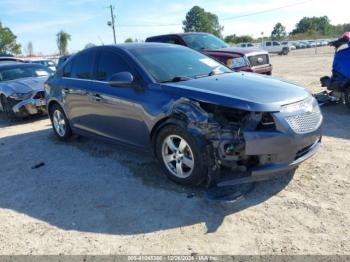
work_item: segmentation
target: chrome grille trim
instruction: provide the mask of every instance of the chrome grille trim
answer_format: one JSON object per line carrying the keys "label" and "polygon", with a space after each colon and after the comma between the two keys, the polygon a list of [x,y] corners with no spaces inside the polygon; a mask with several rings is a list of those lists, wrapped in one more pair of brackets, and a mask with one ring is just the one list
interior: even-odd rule
{"label": "chrome grille trim", "polygon": [[322,115],[318,105],[314,98],[310,99],[310,98],[302,101],[291,105],[288,105],[297,110],[284,118],[295,133],[302,134],[312,132],[319,128],[322,122]]}

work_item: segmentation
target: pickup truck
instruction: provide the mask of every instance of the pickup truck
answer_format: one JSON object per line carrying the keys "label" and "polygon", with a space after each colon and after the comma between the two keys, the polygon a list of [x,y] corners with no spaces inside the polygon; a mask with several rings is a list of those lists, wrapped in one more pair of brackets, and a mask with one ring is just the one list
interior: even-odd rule
{"label": "pickup truck", "polygon": [[265,50],[269,52],[269,53],[273,53],[281,55],[288,55],[290,49],[288,46],[284,45],[277,41],[265,41],[260,47]]}
{"label": "pickup truck", "polygon": [[147,38],[145,42],[157,42],[181,45],[194,49],[226,65],[236,71],[243,71],[271,75],[272,71],[272,66],[270,63],[269,53],[264,50],[256,48],[243,48],[231,47],[223,41],[212,34],[197,32],[192,32],[190,33],[183,33],[163,35],[155,36]]}

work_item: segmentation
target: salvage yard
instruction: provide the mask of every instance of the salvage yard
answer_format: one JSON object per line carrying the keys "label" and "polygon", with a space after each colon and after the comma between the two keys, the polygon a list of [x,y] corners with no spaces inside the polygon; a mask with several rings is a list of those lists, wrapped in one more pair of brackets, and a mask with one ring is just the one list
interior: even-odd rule
{"label": "salvage yard", "polygon": [[[124,147],[82,137],[77,138],[70,143],[59,142],[53,134],[49,120],[44,117],[8,123],[4,116],[0,116],[0,255],[15,254],[201,254],[350,254],[350,111],[342,105],[329,105],[322,108],[324,116],[324,130],[323,145],[315,156],[301,165],[295,174],[287,174],[275,180],[256,183],[254,189],[238,202],[233,204],[218,204],[204,200],[202,189],[183,188],[167,180],[152,157]],[[331,73],[333,50],[327,47],[318,48],[316,55],[314,49],[297,50],[286,56],[272,56],[273,75],[302,84],[313,92],[322,91],[319,82],[320,77]]]}

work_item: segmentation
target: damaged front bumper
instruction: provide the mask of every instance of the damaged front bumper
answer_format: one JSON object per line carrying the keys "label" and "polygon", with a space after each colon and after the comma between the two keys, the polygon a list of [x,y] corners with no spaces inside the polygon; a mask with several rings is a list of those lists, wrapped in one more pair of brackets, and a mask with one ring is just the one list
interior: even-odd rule
{"label": "damaged front bumper", "polygon": [[35,94],[31,97],[27,99],[17,102],[12,108],[12,109],[16,116],[21,117],[30,115],[34,115],[40,113],[46,113],[46,107],[45,94],[41,91]]}
{"label": "damaged front bumper", "polygon": [[[255,159],[251,165],[246,164],[245,176],[237,178],[224,177],[221,181],[216,184],[219,186],[225,186],[252,182],[266,180],[295,169],[304,161],[313,156],[317,151],[320,146],[322,135],[322,116],[320,112],[316,112],[312,119],[305,119],[297,118],[298,122],[288,121],[290,115],[283,113],[272,113],[276,126],[275,130],[267,130],[243,131],[244,145],[244,153],[246,158]],[[220,159],[221,166],[232,168],[232,162],[227,159]],[[300,129],[305,124],[305,130]]]}

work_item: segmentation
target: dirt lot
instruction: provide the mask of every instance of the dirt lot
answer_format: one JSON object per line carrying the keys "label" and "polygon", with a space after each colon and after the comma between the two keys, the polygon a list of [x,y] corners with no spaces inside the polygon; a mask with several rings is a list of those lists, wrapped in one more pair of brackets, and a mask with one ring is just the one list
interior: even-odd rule
{"label": "dirt lot", "polygon": [[[0,125],[0,254],[234,254],[350,254],[350,112],[341,105],[323,107],[325,119],[323,145],[317,155],[302,165],[294,175],[288,174],[272,181],[257,183],[254,189],[241,201],[233,205],[219,205],[206,202],[201,191],[177,186],[163,177],[156,162],[149,156],[107,143],[81,138],[67,144],[59,142],[54,137],[49,121],[43,118],[8,124],[2,116]],[[297,51],[286,57],[273,56],[274,75],[301,83],[314,91],[320,90],[318,78],[329,73],[332,59],[331,49],[321,47],[317,56],[313,50]],[[45,165],[35,169],[31,168],[41,163]]]}

